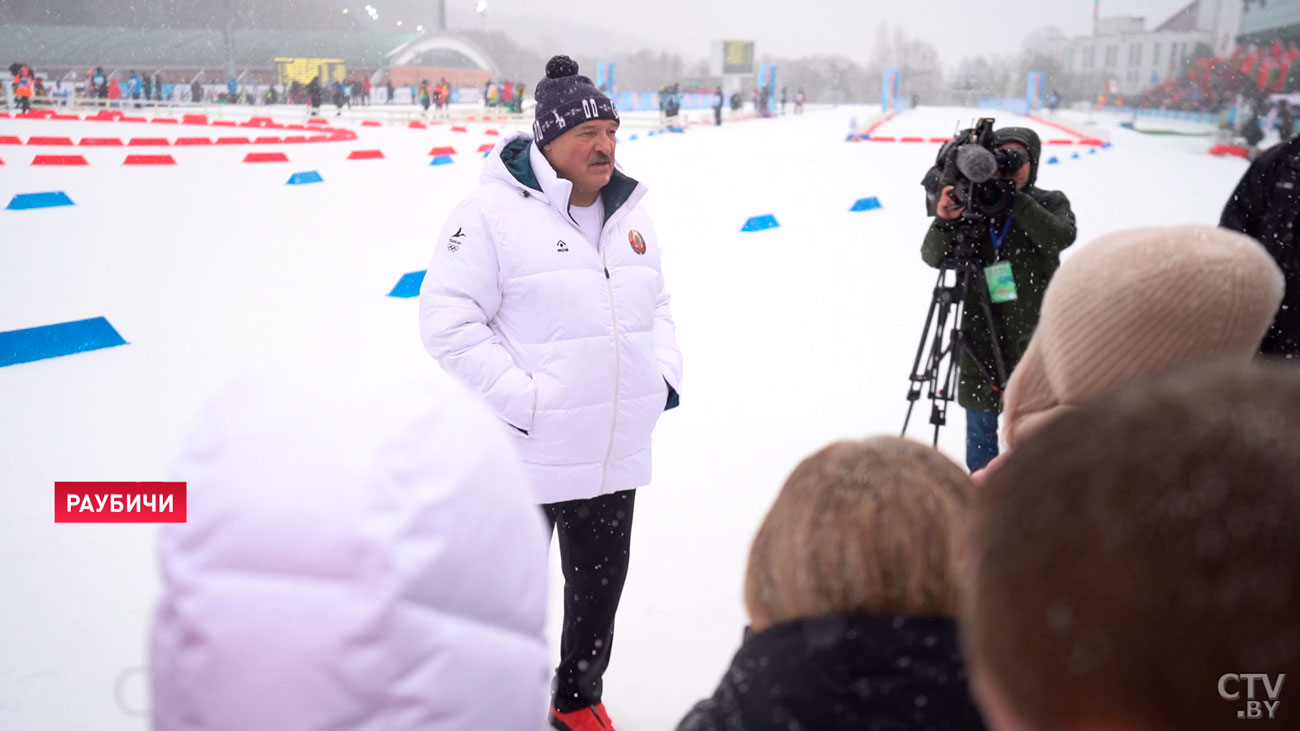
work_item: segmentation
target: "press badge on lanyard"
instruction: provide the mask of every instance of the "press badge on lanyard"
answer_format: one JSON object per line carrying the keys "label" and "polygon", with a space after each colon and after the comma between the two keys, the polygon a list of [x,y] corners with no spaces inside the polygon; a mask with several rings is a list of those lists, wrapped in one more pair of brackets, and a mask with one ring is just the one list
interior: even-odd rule
{"label": "press badge on lanyard", "polygon": [[[995,304],[1010,302],[1018,299],[1017,290],[1011,262],[999,262],[985,268],[984,273],[989,292],[991,302]],[[999,252],[1012,226],[1012,217],[1008,216],[1000,235],[996,230],[994,224],[990,221],[990,234],[995,252]]]}

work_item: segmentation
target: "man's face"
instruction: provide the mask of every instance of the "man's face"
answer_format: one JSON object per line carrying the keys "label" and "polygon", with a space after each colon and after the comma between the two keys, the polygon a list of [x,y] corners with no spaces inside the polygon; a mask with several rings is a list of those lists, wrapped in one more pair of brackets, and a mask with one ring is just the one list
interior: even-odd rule
{"label": "man's face", "polygon": [[545,146],[543,152],[560,177],[570,181],[576,194],[589,194],[600,190],[610,181],[614,168],[616,133],[619,123],[613,120],[590,120],[563,134]]}
{"label": "man's face", "polygon": [[1000,150],[1011,149],[1018,149],[1023,153],[1026,160],[1026,163],[1010,177],[1015,183],[1018,191],[1022,189],[1028,184],[1032,165],[1028,162],[1029,158],[1029,153],[1026,146],[1017,142],[1008,142],[999,146]]}

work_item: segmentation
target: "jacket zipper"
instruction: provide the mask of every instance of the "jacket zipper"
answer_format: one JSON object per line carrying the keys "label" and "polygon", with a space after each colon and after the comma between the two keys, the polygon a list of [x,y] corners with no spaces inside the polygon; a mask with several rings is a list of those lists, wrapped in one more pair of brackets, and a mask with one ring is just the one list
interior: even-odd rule
{"label": "jacket zipper", "polygon": [[[602,472],[600,490],[603,494],[607,478],[608,468],[614,446],[617,426],[619,406],[621,371],[621,359],[617,321],[617,316],[611,278],[606,258],[606,249],[604,245],[605,230],[610,223],[607,217],[598,243],[611,311],[611,325],[615,355],[615,383],[612,420],[606,456],[602,464]],[[581,227],[573,217],[571,211],[566,211],[566,216],[576,229],[581,233]]]}
{"label": "jacket zipper", "polygon": [[608,468],[615,440],[619,408],[621,369],[621,359],[615,302],[610,275],[605,257],[605,248],[602,244],[601,253],[611,312],[611,322],[615,352],[615,383],[613,409],[609,442],[605,459],[602,465],[601,493],[603,493],[607,477]]}

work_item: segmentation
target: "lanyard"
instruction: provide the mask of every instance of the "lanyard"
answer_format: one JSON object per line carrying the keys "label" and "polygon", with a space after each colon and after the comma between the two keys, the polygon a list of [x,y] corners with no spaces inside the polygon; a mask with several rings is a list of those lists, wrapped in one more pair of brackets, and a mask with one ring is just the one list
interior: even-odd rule
{"label": "lanyard", "polygon": [[999,252],[1008,235],[1013,223],[1013,216],[1009,215],[1003,227],[1000,235],[997,233],[995,224],[990,220],[990,234],[995,252]]}

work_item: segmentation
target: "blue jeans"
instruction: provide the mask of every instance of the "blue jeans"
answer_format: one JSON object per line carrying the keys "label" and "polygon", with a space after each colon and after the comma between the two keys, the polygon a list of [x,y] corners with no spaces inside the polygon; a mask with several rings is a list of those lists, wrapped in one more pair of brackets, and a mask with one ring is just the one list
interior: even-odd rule
{"label": "blue jeans", "polygon": [[983,468],[999,454],[998,429],[999,413],[966,409],[967,442],[966,459],[968,469],[973,473]]}

